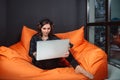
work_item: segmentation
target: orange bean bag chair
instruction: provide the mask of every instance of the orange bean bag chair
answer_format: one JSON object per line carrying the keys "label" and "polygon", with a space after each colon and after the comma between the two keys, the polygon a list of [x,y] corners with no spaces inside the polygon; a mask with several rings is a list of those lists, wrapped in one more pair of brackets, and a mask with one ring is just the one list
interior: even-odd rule
{"label": "orange bean bag chair", "polygon": [[[49,70],[45,70],[38,68],[33,65],[32,66],[31,58],[28,54],[29,48],[29,43],[32,36],[33,35],[37,32],[36,31],[25,26],[24,26],[22,31],[21,40],[15,44],[14,44],[9,47],[1,46],[0,49],[0,80],[89,80],[88,78],[81,74],[79,74],[75,73],[73,67],[57,68]],[[56,35],[62,39],[64,39],[69,38],[71,43],[74,45],[72,49],[71,50],[72,53],[75,58],[83,68],[94,75],[94,79],[92,80],[102,80],[106,79],[108,75],[107,62],[107,56],[105,52],[96,46],[90,43],[84,39],[84,26],[83,26],[79,29],[63,33],[58,33],[54,35]]]}

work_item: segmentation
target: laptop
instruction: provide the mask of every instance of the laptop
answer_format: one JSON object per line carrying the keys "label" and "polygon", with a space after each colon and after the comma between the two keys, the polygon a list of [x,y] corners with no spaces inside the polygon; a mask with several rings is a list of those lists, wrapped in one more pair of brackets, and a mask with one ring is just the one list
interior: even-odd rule
{"label": "laptop", "polygon": [[41,41],[37,41],[37,49],[36,60],[41,60],[52,59],[56,58],[65,57],[65,53],[69,50],[69,39],[63,39],[61,40],[55,40]]}

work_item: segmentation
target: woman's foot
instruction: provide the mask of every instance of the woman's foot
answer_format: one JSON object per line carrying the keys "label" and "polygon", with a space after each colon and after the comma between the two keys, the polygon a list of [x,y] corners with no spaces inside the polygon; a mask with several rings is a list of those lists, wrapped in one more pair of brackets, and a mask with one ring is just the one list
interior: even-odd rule
{"label": "woman's foot", "polygon": [[93,79],[95,77],[90,73],[88,72],[80,66],[78,66],[80,65],[76,66],[75,71],[77,73],[81,73],[90,79]]}

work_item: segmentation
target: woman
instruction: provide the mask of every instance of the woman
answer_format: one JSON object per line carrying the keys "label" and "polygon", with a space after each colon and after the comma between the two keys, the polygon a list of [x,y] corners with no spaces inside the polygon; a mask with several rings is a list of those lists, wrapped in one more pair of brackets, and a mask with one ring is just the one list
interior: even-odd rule
{"label": "woman", "polygon": [[[40,22],[39,23],[37,26],[38,30],[38,33],[33,36],[30,42],[30,45],[29,54],[32,58],[32,61],[34,65],[42,69],[48,69],[46,70],[51,69],[52,69],[60,67],[66,67],[66,65],[63,65],[65,64],[61,62],[61,59],[63,58],[58,58],[54,59],[44,60],[36,61],[35,57],[36,55],[36,42],[39,41],[54,40],[60,39],[58,37],[54,35],[52,31],[53,31],[53,24],[49,19],[45,19]],[[74,58],[70,52],[71,51],[66,52],[65,54],[67,58],[66,58],[68,62],[72,65],[75,70],[76,73],[81,73],[85,75],[87,77],[91,79],[93,79],[93,75],[84,70],[78,63]],[[72,45],[69,46],[72,47]]]}

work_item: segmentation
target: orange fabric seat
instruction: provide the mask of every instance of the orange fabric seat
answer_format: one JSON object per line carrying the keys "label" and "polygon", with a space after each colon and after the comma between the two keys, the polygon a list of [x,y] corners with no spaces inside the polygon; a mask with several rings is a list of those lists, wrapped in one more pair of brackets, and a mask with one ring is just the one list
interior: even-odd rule
{"label": "orange fabric seat", "polygon": [[[75,73],[73,68],[72,67],[58,68],[50,70],[43,70],[39,68],[38,68],[31,64],[31,59],[28,54],[29,48],[29,43],[32,36],[33,35],[37,32],[33,30],[25,26],[24,25],[22,32],[21,40],[17,43],[12,45],[9,47],[1,46],[0,49],[0,79],[5,80],[42,80],[89,80],[88,78],[81,74],[77,74]],[[105,52],[96,46],[90,43],[84,39],[84,27],[81,27],[80,29],[64,33],[61,33],[55,34],[62,39],[69,38],[71,43],[74,45],[72,49],[71,50],[75,58],[83,68],[87,69],[86,70],[94,75],[94,80],[102,80],[106,79],[108,75],[107,62],[107,56]]]}

